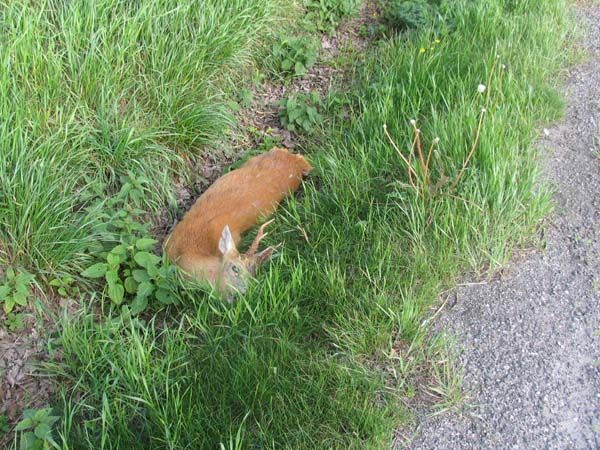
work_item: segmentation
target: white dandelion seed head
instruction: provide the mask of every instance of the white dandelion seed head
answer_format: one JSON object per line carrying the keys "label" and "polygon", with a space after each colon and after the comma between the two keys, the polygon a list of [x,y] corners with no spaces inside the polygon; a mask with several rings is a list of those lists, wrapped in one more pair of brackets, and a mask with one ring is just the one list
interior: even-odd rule
{"label": "white dandelion seed head", "polygon": [[506,69],[506,65],[505,64],[501,64],[501,69],[504,70]]}
{"label": "white dandelion seed head", "polygon": [[483,84],[479,84],[477,89],[479,93],[484,93],[486,89],[486,86]]}
{"label": "white dandelion seed head", "polygon": [[437,138],[434,138],[433,142],[434,144],[438,144],[440,142],[440,138],[439,137],[435,137]]}
{"label": "white dandelion seed head", "polygon": [[416,121],[415,119],[411,119],[410,122],[411,125],[414,126],[416,125]]}
{"label": "white dandelion seed head", "polygon": [[415,131],[418,135],[421,131],[420,129],[416,128]]}
{"label": "white dandelion seed head", "polygon": [[482,109],[481,107],[481,112],[484,113],[486,112],[486,108],[484,106]]}

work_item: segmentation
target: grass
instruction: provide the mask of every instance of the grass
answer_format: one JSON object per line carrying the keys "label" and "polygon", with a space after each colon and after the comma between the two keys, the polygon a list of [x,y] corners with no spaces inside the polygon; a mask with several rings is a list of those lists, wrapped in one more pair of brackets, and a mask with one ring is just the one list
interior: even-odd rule
{"label": "grass", "polygon": [[184,162],[221,136],[233,122],[224,93],[235,85],[284,12],[288,13],[294,3],[281,0],[235,0],[224,2],[205,2],[154,0],[139,2],[103,1],[99,2],[46,0],[39,2],[17,1],[0,2],[0,28],[3,36],[0,53],[4,68],[0,76],[0,244],[0,264],[25,266],[40,275],[80,271],[89,259],[83,250],[85,241],[94,238],[96,220],[84,210],[86,196],[99,184],[107,185],[106,196],[119,187],[119,176],[131,170],[154,181],[152,189],[146,192],[145,203],[148,210],[153,211],[173,200],[172,176],[184,173]]}
{"label": "grass", "polygon": [[[181,304],[151,318],[130,317],[126,310],[105,311],[100,321],[92,301],[78,316],[62,318],[63,364],[54,367],[66,384],[55,407],[63,417],[55,433],[63,448],[384,448],[390,445],[393,428],[411,420],[406,400],[424,390],[437,399],[442,410],[455,404],[462,394],[442,341],[430,342],[421,323],[440,292],[464,272],[498,267],[509,257],[511,247],[528,242],[539,220],[549,209],[547,190],[537,186],[536,154],[532,147],[538,123],[558,118],[562,104],[551,83],[565,61],[565,0],[457,1],[445,15],[450,26],[444,31],[425,29],[379,43],[356,71],[356,86],[343,103],[350,105],[350,117],[330,115],[320,137],[306,148],[317,170],[301,194],[281,208],[271,239],[285,241],[284,249],[259,276],[259,281],[234,306],[188,286],[178,289]],[[74,212],[78,200],[66,194],[86,186],[84,175],[109,182],[124,169],[135,167],[160,185],[147,196],[149,210],[169,199],[169,167],[180,167],[180,147],[195,149],[220,130],[217,88],[198,88],[196,70],[206,70],[207,80],[239,61],[235,57],[208,67],[188,55],[205,51],[192,45],[196,21],[211,21],[188,4],[175,11],[112,5],[140,21],[84,13],[59,15],[50,4],[43,14],[32,14],[28,2],[8,7],[25,38],[14,38],[12,48],[36,41],[39,36],[57,36],[51,30],[88,30],[73,48],[68,38],[22,53],[14,76],[3,75],[0,90],[17,93],[12,100],[3,99],[3,113],[17,108],[10,126],[2,127],[3,145],[12,150],[1,162],[2,188],[19,201],[1,203],[6,259],[40,270],[75,270],[86,259],[76,251],[94,227]],[[216,26],[216,33],[245,56],[242,36],[267,23],[265,3],[247,1],[212,7],[231,28]],[[414,118],[424,150],[437,137],[428,165],[411,152],[415,133],[409,121]],[[83,52],[98,22],[113,40]],[[34,83],[15,83],[14,78],[39,73],[48,87],[37,93]],[[103,60],[118,50],[122,50],[122,71],[102,66]],[[128,65],[137,48],[146,50],[148,65]],[[61,103],[64,79],[70,72],[69,102]],[[39,153],[54,165],[31,164]],[[117,112],[124,97],[127,122]],[[94,83],[96,71],[112,83]],[[478,84],[486,84],[485,94],[477,93]],[[57,168],[69,176],[56,179]],[[171,38],[186,29],[181,41]],[[160,9],[164,2],[146,2]]]}

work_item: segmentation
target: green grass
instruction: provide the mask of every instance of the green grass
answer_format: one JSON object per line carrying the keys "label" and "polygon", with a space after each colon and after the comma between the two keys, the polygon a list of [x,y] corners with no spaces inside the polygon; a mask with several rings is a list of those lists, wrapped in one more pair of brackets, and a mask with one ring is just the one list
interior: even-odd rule
{"label": "green grass", "polygon": [[95,238],[95,218],[83,211],[86,201],[82,199],[96,184],[107,183],[109,194],[119,187],[119,176],[130,170],[155,181],[145,198],[146,207],[152,212],[173,199],[172,175],[185,173],[184,159],[199,153],[222,135],[232,123],[224,92],[232,90],[283,13],[289,14],[294,2],[282,0],[235,0],[223,2],[152,0],[137,2],[103,0],[98,2],[46,0],[38,2],[0,1],[0,56],[3,66],[0,80],[0,263],[24,266],[40,275],[72,271],[77,273],[89,258],[84,253],[83,241]]}
{"label": "green grass", "polygon": [[[371,49],[364,65],[356,70],[356,86],[344,103],[352,105],[350,119],[330,115],[321,136],[306,148],[316,168],[304,191],[280,210],[271,241],[286,241],[283,251],[259,275],[259,281],[233,306],[188,286],[178,290],[182,303],[146,320],[107,310],[99,321],[94,301],[79,316],[62,319],[63,364],[55,367],[65,383],[56,407],[63,418],[55,432],[63,448],[344,448],[387,448],[395,426],[411,421],[405,400],[424,390],[438,397],[440,409],[454,406],[461,394],[443,339],[430,341],[422,325],[428,309],[462,272],[497,267],[508,259],[512,246],[529,242],[539,220],[549,209],[547,190],[537,185],[536,153],[532,147],[539,123],[558,118],[562,104],[552,84],[565,60],[567,2],[560,0],[455,1],[448,15],[449,30],[438,35],[429,29],[390,39]],[[85,175],[109,180],[123,169],[135,167],[162,186],[148,193],[148,208],[164,203],[169,193],[167,167],[178,167],[179,153],[166,149],[195,148],[222,128],[176,106],[179,94],[192,96],[183,104],[206,105],[202,113],[215,118],[215,90],[196,89],[190,80],[194,58],[183,58],[194,45],[165,37],[172,18],[139,10],[143,23],[104,19],[103,26],[118,35],[101,50],[69,52],[68,38],[50,54],[42,43],[38,52],[18,52],[21,78],[39,73],[26,63],[28,54],[44,55],[43,73],[68,63],[78,74],[66,107],[50,87],[39,92],[5,75],[0,87],[17,93],[20,101],[3,99],[3,113],[20,104],[1,144],[13,149],[2,163],[2,189],[14,189],[19,202],[1,203],[3,231],[8,250],[9,259],[43,270],[78,267],[77,248],[93,227],[72,212],[78,201],[66,194],[82,185],[84,178],[72,168],[82,168]],[[383,124],[406,158],[414,135],[409,120],[416,119],[426,150],[435,136],[441,139],[428,167],[432,184],[447,176],[449,181],[430,191],[421,167],[413,157],[414,190],[405,164],[383,132]],[[155,48],[148,66],[122,64],[123,72],[102,67],[100,56],[123,48],[122,58],[136,58],[131,46],[148,32],[144,48]],[[24,14],[19,24],[34,28],[21,40],[14,38],[13,47],[37,40],[40,35],[54,36],[55,15]],[[62,112],[53,133],[46,132],[35,95]],[[95,69],[125,90],[97,87],[81,97],[95,80],[84,61],[97,57]],[[458,175],[472,147],[483,106],[486,110],[477,146],[460,179]],[[126,124],[114,118],[121,98],[140,98],[127,107]],[[55,165],[29,167],[38,152]],[[96,149],[90,142],[111,142],[109,154]],[[179,18],[203,20],[196,9]],[[265,23],[252,16],[245,31]],[[69,18],[86,30],[92,20]],[[31,182],[18,184],[11,177],[23,178],[31,172]],[[250,8],[247,13],[263,18],[264,9]],[[169,63],[178,56],[184,67],[176,70]],[[139,137],[138,121],[151,124]],[[40,150],[24,151],[32,141],[40,144]],[[34,177],[57,180],[38,186]],[[238,63],[235,58],[221,62],[226,68]],[[106,122],[98,121],[98,110],[108,114]],[[484,95],[476,93],[480,83],[488,86]],[[45,194],[53,201],[41,204],[37,198]],[[54,84],[63,86],[65,79],[57,74]],[[55,177],[57,167],[69,176]],[[249,8],[252,1],[232,3]],[[172,50],[164,52],[154,38]],[[20,228],[8,221],[20,219]],[[226,13],[227,20],[242,20]]]}

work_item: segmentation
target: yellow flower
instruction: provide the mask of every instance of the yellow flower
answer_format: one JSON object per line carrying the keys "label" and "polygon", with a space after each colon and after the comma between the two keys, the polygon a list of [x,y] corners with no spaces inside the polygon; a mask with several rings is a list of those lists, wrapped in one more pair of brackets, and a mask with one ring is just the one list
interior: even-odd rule
{"label": "yellow flower", "polygon": [[440,39],[435,39],[434,43],[435,42],[437,44],[439,44],[441,42]]}
{"label": "yellow flower", "polygon": [[421,47],[419,51],[420,54],[421,52],[421,54],[427,51],[426,50],[424,47]]}

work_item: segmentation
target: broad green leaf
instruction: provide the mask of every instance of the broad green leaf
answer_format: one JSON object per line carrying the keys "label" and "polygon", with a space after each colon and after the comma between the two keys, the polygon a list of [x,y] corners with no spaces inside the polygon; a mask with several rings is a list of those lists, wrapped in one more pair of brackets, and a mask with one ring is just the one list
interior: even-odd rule
{"label": "broad green leaf", "polygon": [[15,303],[20,305],[21,306],[26,306],[27,304],[27,295],[20,292],[15,292],[12,297]]}
{"label": "broad green leaf", "polygon": [[119,265],[123,261],[123,257],[120,255],[109,252],[107,256],[107,261],[109,265],[114,267]]}
{"label": "broad green leaf", "polygon": [[26,418],[22,420],[15,426],[15,431],[22,431],[33,427],[33,422],[31,418]]}
{"label": "broad green leaf", "polygon": [[169,290],[160,288],[156,291],[155,295],[157,299],[161,304],[165,304],[166,305],[171,304],[175,302],[175,298],[174,296]]}
{"label": "broad green leaf", "polygon": [[48,408],[44,408],[35,410],[34,418],[34,421],[40,422],[45,420],[49,415],[52,409]]}
{"label": "broad green leaf", "polygon": [[30,409],[27,409],[23,410],[23,415],[25,418],[34,419],[38,410],[28,408]]}
{"label": "broad green leaf", "polygon": [[21,284],[26,285],[32,282],[34,278],[32,275],[26,272],[21,272],[15,277],[15,281],[17,285]]}
{"label": "broad green leaf", "polygon": [[288,117],[290,121],[295,121],[301,115],[301,111],[299,109],[295,108],[293,109],[288,109]]}
{"label": "broad green leaf", "polygon": [[148,299],[149,298],[145,297],[136,296],[134,300],[132,301],[131,306],[131,314],[135,315],[145,310],[148,304]]}
{"label": "broad green leaf", "polygon": [[125,257],[127,253],[127,249],[125,245],[123,244],[119,244],[110,250],[110,253],[124,257]]}
{"label": "broad green leaf", "polygon": [[119,283],[115,284],[112,284],[108,286],[108,295],[111,300],[116,304],[119,305],[122,303],[124,295],[124,286]]}
{"label": "broad green leaf", "polygon": [[50,426],[51,425],[57,422],[60,418],[59,416],[50,416],[50,415],[46,417],[46,424],[47,422]]}
{"label": "broad green leaf", "polygon": [[155,240],[150,238],[141,238],[136,241],[135,245],[138,250],[148,250],[152,248],[158,241]]}
{"label": "broad green leaf", "polygon": [[124,283],[124,287],[127,293],[131,294],[135,294],[137,290],[138,286],[138,282],[132,277],[127,277]]}
{"label": "broad green leaf", "polygon": [[284,59],[281,64],[281,66],[282,70],[287,71],[291,69],[293,62],[292,60],[288,59]]}
{"label": "broad green leaf", "polygon": [[17,282],[15,286],[15,290],[19,293],[26,296],[29,295],[29,287],[28,283],[21,283]]}
{"label": "broad green leaf", "polygon": [[107,283],[110,284],[114,284],[120,281],[117,270],[108,270],[105,275]]}
{"label": "broad green leaf", "polygon": [[157,266],[153,264],[149,264],[146,269],[150,277],[157,277],[159,274],[159,270]]}
{"label": "broad green leaf", "polygon": [[6,285],[1,285],[0,288],[0,301],[1,301],[9,294],[11,290],[10,286]]}
{"label": "broad green leaf", "polygon": [[146,270],[136,269],[132,271],[133,278],[140,283],[150,281],[150,277],[148,275]]}
{"label": "broad green leaf", "polygon": [[3,307],[4,310],[6,314],[10,313],[13,309],[15,304],[14,300],[12,296],[7,296],[4,300]]}
{"label": "broad green leaf", "polygon": [[143,267],[148,268],[150,265],[158,263],[161,260],[157,256],[148,252],[143,251],[135,254],[134,259],[136,263]]}
{"label": "broad green leaf", "polygon": [[107,264],[105,263],[98,263],[91,266],[87,269],[82,272],[82,276],[90,278],[99,278],[104,276],[107,270]]}
{"label": "broad green leaf", "polygon": [[34,432],[37,437],[41,439],[46,440],[48,436],[52,435],[51,434],[51,430],[50,426],[46,423],[39,423],[35,428]]}
{"label": "broad green leaf", "polygon": [[144,283],[140,283],[137,289],[137,296],[140,297],[146,297],[153,293],[154,288],[153,284],[149,282],[142,282]]}
{"label": "broad green leaf", "polygon": [[38,440],[33,432],[25,432],[21,437],[19,449],[22,450],[35,450],[40,447],[42,441]]}

